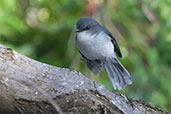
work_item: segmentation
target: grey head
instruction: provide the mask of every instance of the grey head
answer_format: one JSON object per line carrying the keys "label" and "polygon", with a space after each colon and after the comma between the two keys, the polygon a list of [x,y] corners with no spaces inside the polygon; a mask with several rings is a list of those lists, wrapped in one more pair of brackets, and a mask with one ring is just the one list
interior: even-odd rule
{"label": "grey head", "polygon": [[82,17],[84,18],[80,18],[77,23],[76,26],[77,27],[75,32],[80,32],[85,31],[90,29],[94,29],[93,28],[95,29],[98,25],[99,26],[101,25],[95,20],[91,18],[87,17]]}

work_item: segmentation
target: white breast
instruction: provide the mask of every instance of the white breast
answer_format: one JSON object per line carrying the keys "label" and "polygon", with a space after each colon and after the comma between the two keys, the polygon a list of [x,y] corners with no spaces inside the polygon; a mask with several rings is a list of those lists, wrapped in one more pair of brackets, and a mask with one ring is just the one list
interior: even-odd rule
{"label": "white breast", "polygon": [[83,55],[87,58],[91,60],[98,59],[103,59],[107,57],[115,57],[114,46],[112,42],[111,43],[111,38],[107,36],[107,35],[102,32],[98,34],[93,34],[93,35],[85,31],[86,32],[81,32],[77,34],[77,47]]}

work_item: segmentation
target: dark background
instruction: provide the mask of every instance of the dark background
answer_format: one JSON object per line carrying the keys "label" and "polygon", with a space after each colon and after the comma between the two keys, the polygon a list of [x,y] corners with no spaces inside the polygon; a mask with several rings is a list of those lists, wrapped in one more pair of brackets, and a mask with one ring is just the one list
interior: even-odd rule
{"label": "dark background", "polygon": [[81,61],[79,53],[75,46],[75,35],[74,31],[77,20],[81,17],[89,16],[94,18],[109,29],[115,37],[120,46],[123,57],[120,61],[127,68],[131,75],[134,83],[121,91],[114,90],[118,93],[122,93],[134,99],[142,99],[154,106],[157,106],[166,111],[171,112],[171,0],[97,0],[0,0],[0,43],[12,48],[18,52],[42,62],[60,67],[70,68],[79,71],[104,85],[109,89],[113,91],[112,86],[104,70],[101,72],[100,76],[95,76],[88,70],[83,61]]}

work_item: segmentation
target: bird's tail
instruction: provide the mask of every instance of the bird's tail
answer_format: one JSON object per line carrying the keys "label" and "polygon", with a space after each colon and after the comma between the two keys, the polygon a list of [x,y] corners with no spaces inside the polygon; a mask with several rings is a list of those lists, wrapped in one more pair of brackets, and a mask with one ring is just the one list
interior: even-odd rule
{"label": "bird's tail", "polygon": [[114,88],[114,89],[118,89],[119,90],[123,88],[127,85],[133,84],[132,83],[132,81],[129,73],[119,61],[117,58],[108,58],[104,63],[104,67],[107,73],[112,84]]}

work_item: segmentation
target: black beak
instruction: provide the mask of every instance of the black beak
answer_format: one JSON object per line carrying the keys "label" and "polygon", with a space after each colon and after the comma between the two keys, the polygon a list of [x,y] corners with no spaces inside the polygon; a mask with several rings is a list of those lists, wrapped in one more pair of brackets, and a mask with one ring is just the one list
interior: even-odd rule
{"label": "black beak", "polygon": [[80,32],[80,29],[76,29],[75,32]]}

